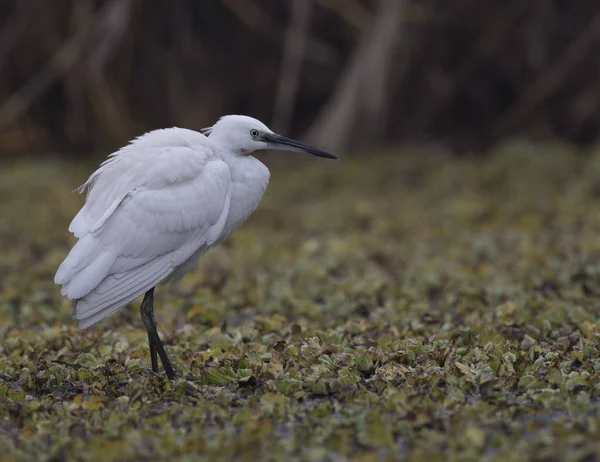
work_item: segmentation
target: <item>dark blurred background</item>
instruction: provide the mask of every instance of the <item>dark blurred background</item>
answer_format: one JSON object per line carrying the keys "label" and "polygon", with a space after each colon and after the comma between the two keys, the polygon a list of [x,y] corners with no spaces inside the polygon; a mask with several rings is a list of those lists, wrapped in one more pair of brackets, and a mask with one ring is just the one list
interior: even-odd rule
{"label": "dark blurred background", "polygon": [[506,137],[521,136],[535,140],[559,139],[581,145],[597,142],[600,119],[600,11],[597,0],[201,0],[1,0],[0,7],[0,151],[3,155],[41,152],[80,153],[113,149],[147,130],[175,125],[196,129],[212,124],[221,114],[238,113],[256,116],[274,129],[337,151],[403,143],[440,143],[458,153],[480,152]]}

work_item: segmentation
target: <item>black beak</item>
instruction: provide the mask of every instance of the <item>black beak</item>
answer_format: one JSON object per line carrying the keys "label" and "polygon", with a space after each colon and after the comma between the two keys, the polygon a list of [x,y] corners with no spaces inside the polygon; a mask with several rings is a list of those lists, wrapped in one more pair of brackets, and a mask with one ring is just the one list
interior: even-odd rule
{"label": "black beak", "polygon": [[305,152],[318,157],[333,159],[338,159],[338,157],[327,152],[304,144],[295,140],[293,140],[277,134],[266,134],[262,137],[264,141],[272,145],[274,149],[281,148],[279,149],[301,152]]}

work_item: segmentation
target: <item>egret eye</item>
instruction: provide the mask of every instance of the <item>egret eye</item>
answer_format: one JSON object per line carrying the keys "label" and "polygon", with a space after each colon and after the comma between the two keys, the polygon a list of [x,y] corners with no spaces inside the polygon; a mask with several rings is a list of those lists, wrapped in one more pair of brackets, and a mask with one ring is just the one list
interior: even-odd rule
{"label": "egret eye", "polygon": [[252,129],[250,132],[251,137],[256,139],[257,138],[259,137],[259,131],[255,129]]}

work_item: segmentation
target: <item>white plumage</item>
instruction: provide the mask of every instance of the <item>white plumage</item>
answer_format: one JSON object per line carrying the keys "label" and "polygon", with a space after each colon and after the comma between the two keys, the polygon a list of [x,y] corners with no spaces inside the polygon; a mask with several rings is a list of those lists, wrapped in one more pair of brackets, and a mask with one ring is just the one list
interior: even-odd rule
{"label": "white plumage", "polygon": [[180,128],[156,130],[143,135],[110,156],[78,191],[88,191],[85,204],[70,224],[69,230],[79,239],[55,274],[55,282],[62,286],[61,293],[73,301],[73,316],[79,320],[80,327],[88,327],[124,306],[168,277],[177,277],[189,270],[203,253],[243,223],[258,204],[268,184],[269,170],[250,154],[255,150],[270,148],[308,152],[323,157],[334,158],[329,154],[275,134],[259,121],[246,116],[225,116],[203,133]]}

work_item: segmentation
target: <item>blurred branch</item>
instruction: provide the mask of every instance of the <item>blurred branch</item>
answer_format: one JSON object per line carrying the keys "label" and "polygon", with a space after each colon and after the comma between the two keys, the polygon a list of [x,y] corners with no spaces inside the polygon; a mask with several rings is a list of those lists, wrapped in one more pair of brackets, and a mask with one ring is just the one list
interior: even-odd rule
{"label": "blurred branch", "polygon": [[0,107],[0,128],[6,127],[27,110],[43,92],[72,68],[88,45],[90,40],[109,17],[114,7],[118,7],[122,0],[113,0],[108,3],[95,15],[96,19],[92,28],[82,27],[62,46],[45,68],[14,94]]}
{"label": "blurred branch", "polygon": [[106,78],[105,71],[107,64],[119,47],[129,24],[131,14],[132,0],[115,0],[106,13],[104,20],[100,21],[97,28],[95,44],[90,53],[88,78],[89,84],[92,88],[90,94],[95,104],[92,105],[96,116],[108,130],[110,136],[116,139],[126,139],[131,129],[131,124],[127,116],[127,111],[117,95],[117,89],[110,85]]}
{"label": "blurred branch", "polygon": [[[385,115],[383,109],[385,102],[389,72],[395,49],[400,37],[402,15],[404,2],[400,0],[381,0],[370,28],[363,33],[349,64],[340,78],[334,93],[317,118],[307,135],[313,142],[335,151],[345,148],[353,141],[351,135],[357,124],[362,123],[361,134],[365,131],[368,140],[383,122]],[[362,106],[367,108],[367,120],[360,120]]]}
{"label": "blurred branch", "polygon": [[9,53],[17,44],[19,40],[30,25],[33,18],[29,11],[32,6],[30,1],[24,0],[17,3],[9,16],[4,22],[2,29],[0,31],[0,73],[6,61],[6,57]]}
{"label": "blurred branch", "polygon": [[222,0],[225,6],[233,13],[237,16],[237,18],[249,28],[255,31],[260,32],[270,21],[269,17],[253,0]]}
{"label": "blurred branch", "polygon": [[[89,117],[85,116],[88,108],[86,82],[82,77],[83,71],[82,66],[75,65],[70,72],[66,73],[63,80],[67,101],[64,121],[65,125],[64,131],[69,140],[75,144],[84,143],[85,138],[88,134],[89,126]],[[69,19],[68,33],[75,33],[80,29],[91,28],[92,26],[95,14],[93,0],[80,0],[73,3]],[[79,72],[76,71],[79,66]]]}
{"label": "blurred branch", "polygon": [[305,53],[310,14],[313,0],[293,0],[290,24],[285,37],[284,51],[275,103],[273,124],[277,131],[288,132],[296,98],[300,74]]}
{"label": "blurred branch", "polygon": [[34,77],[23,87],[11,96],[0,108],[0,128],[7,126],[15,119],[25,112],[34,101],[38,97],[62,75],[65,73],[73,66],[83,50],[85,45],[85,41],[89,36],[88,30],[80,30],[78,34],[66,43],[56,54],[47,67]]}
{"label": "blurred branch", "polygon": [[520,0],[515,0],[504,10],[502,15],[494,20],[492,27],[484,29],[480,37],[473,45],[454,73],[446,78],[447,85],[439,85],[437,91],[433,91],[432,101],[419,107],[419,111],[412,119],[407,131],[409,133],[421,133],[427,126],[432,124],[443,107],[448,105],[464,87],[480,63],[493,54],[506,42],[507,34],[511,26],[523,13],[529,4]]}
{"label": "blurred branch", "polygon": [[318,4],[335,12],[348,24],[360,30],[367,29],[372,19],[372,13],[357,1],[353,0],[315,0]]}
{"label": "blurred branch", "polygon": [[[281,37],[282,33],[278,29],[277,24],[273,24],[269,16],[255,3],[248,0],[221,0],[226,7],[244,24],[253,31],[262,35],[278,45],[282,42]],[[308,36],[306,44],[307,51],[305,58],[324,66],[333,67],[340,62],[341,58],[338,50],[324,42]]]}
{"label": "blurred branch", "polygon": [[495,139],[501,138],[521,123],[523,119],[531,114],[543,100],[558,90],[568,77],[584,59],[593,45],[600,37],[600,14],[598,14],[589,21],[587,26],[555,62],[553,66],[532,84],[528,86],[511,109],[504,113],[496,124],[493,135]]}
{"label": "blurred branch", "polygon": [[107,63],[117,51],[128,27],[130,20],[133,0],[114,0],[106,11],[102,20],[98,22],[98,26],[95,32],[95,45],[92,50],[89,58],[91,71],[96,71],[104,69]]}
{"label": "blurred branch", "polygon": [[364,110],[362,134],[362,142],[373,143],[383,134],[388,114],[389,105],[391,101],[390,95],[393,91],[390,84],[394,65],[397,63],[397,48],[399,44],[402,30],[400,25],[404,19],[405,8],[406,3],[400,0],[387,0],[388,5],[383,5],[382,21],[374,31],[373,47],[367,55],[365,66],[363,70],[362,99]]}

